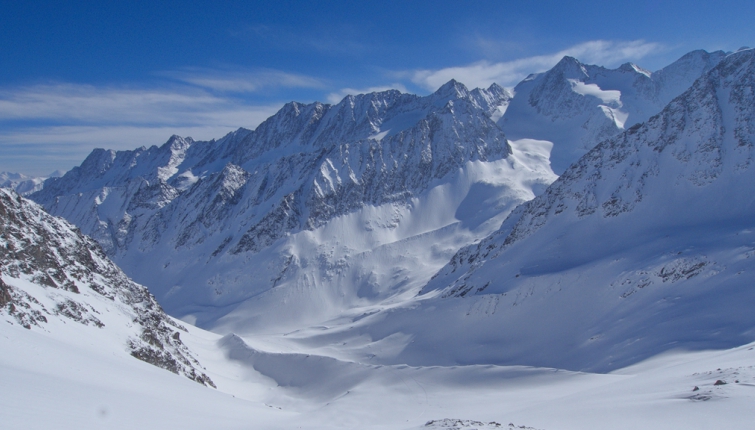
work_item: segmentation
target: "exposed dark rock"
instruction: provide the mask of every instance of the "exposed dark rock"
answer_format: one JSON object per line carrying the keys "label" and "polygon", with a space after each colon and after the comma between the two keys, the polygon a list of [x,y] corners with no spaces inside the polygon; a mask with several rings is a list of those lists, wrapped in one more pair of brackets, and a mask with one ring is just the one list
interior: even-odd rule
{"label": "exposed dark rock", "polygon": [[0,190],[0,238],[5,245],[0,247],[0,274],[7,279],[23,277],[50,291],[47,298],[55,302],[54,307],[49,310],[38,300],[23,289],[10,286],[0,276],[0,313],[5,313],[22,326],[28,329],[48,322],[48,317],[53,316],[81,324],[104,328],[104,324],[96,315],[100,313],[80,295],[79,285],[104,298],[118,301],[124,312],[133,315],[133,323],[139,334],[126,341],[132,356],[206,385],[214,386],[210,378],[197,370],[202,367],[178,336],[178,332],[187,330],[168,317],[146,288],[133,282],[114,264],[109,260],[99,245],[66,222],[44,212],[41,207],[6,190]]}

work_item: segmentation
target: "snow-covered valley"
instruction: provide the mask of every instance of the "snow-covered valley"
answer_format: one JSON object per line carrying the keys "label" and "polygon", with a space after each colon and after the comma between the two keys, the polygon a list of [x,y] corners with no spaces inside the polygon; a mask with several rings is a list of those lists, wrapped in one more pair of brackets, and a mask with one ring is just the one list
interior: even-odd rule
{"label": "snow-covered valley", "polygon": [[695,51],[653,74],[631,63],[613,71],[565,57],[552,71],[528,77],[512,93],[498,86],[471,90],[453,80],[426,98],[390,91],[347,97],[337,105],[290,103],[255,130],[240,129],[217,141],[201,142],[174,136],[163,146],[124,151],[95,150],[82,164],[29,196],[42,207],[2,190],[3,256],[1,271],[0,377],[5,381],[0,413],[10,428],[227,428],[524,429],[749,428],[755,417],[755,312],[755,202],[750,191],[755,183],[755,52],[745,49],[735,53]]}
{"label": "snow-covered valley", "polygon": [[0,362],[4,393],[0,407],[6,428],[131,429],[141,427],[196,429],[214,428],[231,429],[259,428],[272,429],[466,429],[517,428],[590,430],[595,429],[705,429],[709,428],[748,429],[755,418],[752,403],[755,398],[755,343],[728,350],[696,352],[673,351],[610,374],[581,373],[549,368],[485,366],[418,367],[402,366],[365,366],[313,356],[285,356],[279,353],[268,357],[277,367],[265,368],[264,357],[235,342],[223,342],[221,336],[190,327],[182,339],[197,355],[218,387],[217,391],[124,355],[116,348],[107,348],[108,341],[97,337],[64,337],[60,331],[40,332],[6,324],[0,327],[0,340],[3,351]]}

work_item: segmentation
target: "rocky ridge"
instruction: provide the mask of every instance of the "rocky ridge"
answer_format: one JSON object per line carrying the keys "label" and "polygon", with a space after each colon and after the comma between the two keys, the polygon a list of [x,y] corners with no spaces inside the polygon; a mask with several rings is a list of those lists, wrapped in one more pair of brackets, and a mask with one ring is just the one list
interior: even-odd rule
{"label": "rocky ridge", "polygon": [[[214,386],[212,380],[201,371],[201,366],[192,353],[180,340],[180,332],[187,330],[165,314],[154,298],[144,287],[133,282],[105,256],[98,244],[82,234],[79,230],[63,220],[49,215],[38,205],[9,190],[0,190],[0,313],[9,324],[17,324],[27,329],[56,330],[48,327],[52,320],[76,322],[69,330],[77,330],[76,323],[102,330],[112,330],[115,336],[122,336],[123,347],[134,357],[206,385]],[[109,327],[113,314],[117,314],[120,323],[128,325],[127,338],[120,327]]]}
{"label": "rocky ridge", "polygon": [[[73,222],[98,241],[110,255],[119,255],[138,234],[142,242],[154,242],[155,236],[164,234],[166,212],[178,212],[185,221],[173,239],[178,246],[206,241],[213,231],[200,231],[198,225],[223,225],[230,218],[242,217],[247,231],[234,232],[232,252],[257,251],[288,231],[315,228],[333,218],[368,204],[374,205],[405,200],[426,188],[429,183],[463,166],[466,161],[501,159],[511,153],[504,136],[489,117],[495,109],[508,102],[509,94],[495,84],[487,90],[469,90],[453,80],[427,98],[392,91],[347,97],[337,105],[289,103],[254,131],[240,129],[218,141],[199,142],[174,136],[163,146],[124,151],[95,150],[82,164],[62,177],[47,180],[46,189],[31,196],[49,211]],[[209,214],[196,206],[206,200],[212,202]],[[246,206],[241,213],[229,213],[231,207]],[[104,206],[115,206],[110,213],[105,213]]]}
{"label": "rocky ridge", "polygon": [[[308,238],[334,220],[378,209],[387,219],[363,219],[368,228],[355,229],[366,250],[413,235],[448,227],[457,220],[453,214],[472,187],[480,188],[498,209],[522,202],[556,178],[547,166],[547,150],[534,145],[524,150],[529,155],[516,156],[494,118],[510,100],[510,94],[498,85],[471,91],[456,81],[451,81],[427,97],[390,91],[346,97],[338,105],[289,103],[253,131],[240,129],[217,141],[201,142],[174,136],[163,146],[124,151],[94,150],[83,163],[61,178],[48,180],[43,190],[31,196],[51,213],[66,218],[100,243],[107,253],[136,280],[150,286],[171,312],[187,312],[191,306],[237,303],[284,282],[305,282],[308,275],[296,275],[297,270],[317,267],[328,276],[338,276],[358,249],[345,243],[353,239],[345,229],[328,239],[328,247],[320,243],[293,244],[294,236]],[[433,188],[459,186],[458,195],[442,198],[451,213],[431,222],[409,220]],[[464,241],[475,240],[493,227],[487,218],[470,223],[472,229],[486,228],[473,234],[446,232]],[[257,273],[242,270],[254,260]],[[171,300],[182,301],[183,310],[177,311]],[[402,223],[416,233],[400,233]],[[368,274],[355,275],[374,285]],[[300,250],[303,246],[316,248],[313,254]],[[486,177],[481,176],[484,169],[496,169]],[[493,199],[493,194],[506,195],[503,199]]]}

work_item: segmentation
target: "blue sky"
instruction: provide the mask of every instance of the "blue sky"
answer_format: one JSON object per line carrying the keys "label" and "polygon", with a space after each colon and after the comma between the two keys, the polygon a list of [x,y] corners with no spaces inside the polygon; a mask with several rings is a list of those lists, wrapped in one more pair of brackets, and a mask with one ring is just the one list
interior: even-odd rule
{"label": "blue sky", "polygon": [[172,133],[202,139],[217,138],[241,126],[253,128],[289,100],[336,102],[346,94],[393,88],[426,95],[452,77],[474,88],[496,82],[510,88],[529,73],[546,70],[567,53],[587,63],[614,67],[628,60],[655,71],[693,49],[730,51],[755,44],[755,1],[692,2],[688,1],[384,1],[380,2],[230,1],[0,1],[0,144],[0,170],[40,175],[77,166],[94,147],[128,149],[164,143]]}

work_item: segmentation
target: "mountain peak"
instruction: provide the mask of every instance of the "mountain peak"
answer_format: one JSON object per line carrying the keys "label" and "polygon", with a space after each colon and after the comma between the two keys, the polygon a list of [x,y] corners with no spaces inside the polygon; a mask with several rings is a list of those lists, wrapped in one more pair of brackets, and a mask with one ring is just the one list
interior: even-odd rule
{"label": "mountain peak", "polygon": [[568,79],[581,79],[589,77],[584,65],[580,61],[573,57],[569,56],[565,56],[549,71],[545,73],[548,75],[562,75]]}
{"label": "mountain peak", "polygon": [[570,56],[564,56],[554,67],[554,69],[560,69],[574,67],[581,67],[584,65],[577,58]]}
{"label": "mountain peak", "polygon": [[163,146],[163,148],[168,148],[171,150],[183,150],[189,147],[195,141],[190,137],[185,137],[173,134]]}
{"label": "mountain peak", "polygon": [[492,83],[487,89],[488,92],[495,95],[502,96],[506,96],[510,99],[512,97],[511,92],[506,89],[502,87],[496,83]]}
{"label": "mountain peak", "polygon": [[454,79],[451,79],[445,84],[440,87],[434,94],[438,96],[456,98],[465,97],[469,92],[468,88],[462,83]]}
{"label": "mountain peak", "polygon": [[651,72],[647,70],[642,68],[635,64],[630,62],[627,62],[619,66],[618,70],[634,73],[639,73],[648,77],[650,77],[652,73]]}

